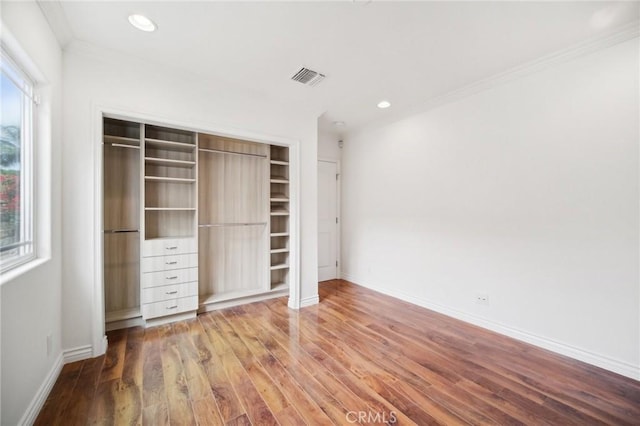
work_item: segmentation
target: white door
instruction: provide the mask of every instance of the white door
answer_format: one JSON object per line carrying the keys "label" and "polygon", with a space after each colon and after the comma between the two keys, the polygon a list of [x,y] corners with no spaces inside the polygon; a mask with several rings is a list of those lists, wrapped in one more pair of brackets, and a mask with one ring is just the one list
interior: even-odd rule
{"label": "white door", "polygon": [[319,281],[323,281],[337,278],[337,235],[338,225],[337,220],[338,216],[337,189],[337,166],[336,162],[318,161],[318,263],[319,269],[318,273]]}

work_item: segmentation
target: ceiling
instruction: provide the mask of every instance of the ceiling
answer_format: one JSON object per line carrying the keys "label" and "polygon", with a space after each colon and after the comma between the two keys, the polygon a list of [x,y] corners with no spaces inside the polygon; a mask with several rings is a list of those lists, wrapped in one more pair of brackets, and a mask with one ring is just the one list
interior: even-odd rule
{"label": "ceiling", "polygon": [[[375,2],[195,2],[173,1],[117,2],[62,1],[50,3],[43,9],[59,38],[83,41],[198,75],[204,80],[217,79],[275,101],[304,106],[325,114],[322,121],[326,126],[337,120],[347,122],[341,129],[350,129],[427,102],[433,98],[597,36],[639,19],[640,11],[638,2]],[[314,88],[289,80],[302,65],[322,73],[328,77]],[[144,33],[128,25],[127,16],[133,13],[144,13],[159,26],[155,33]],[[381,111],[375,105],[382,99],[390,100],[392,107]]]}

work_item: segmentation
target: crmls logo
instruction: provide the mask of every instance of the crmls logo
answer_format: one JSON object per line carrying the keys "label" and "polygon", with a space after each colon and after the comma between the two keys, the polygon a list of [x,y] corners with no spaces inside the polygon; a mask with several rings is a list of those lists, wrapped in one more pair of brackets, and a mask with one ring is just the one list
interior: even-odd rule
{"label": "crmls logo", "polygon": [[396,413],[392,411],[388,413],[384,412],[356,411],[349,411],[346,415],[346,420],[350,423],[375,423],[394,424],[397,422],[397,418]]}

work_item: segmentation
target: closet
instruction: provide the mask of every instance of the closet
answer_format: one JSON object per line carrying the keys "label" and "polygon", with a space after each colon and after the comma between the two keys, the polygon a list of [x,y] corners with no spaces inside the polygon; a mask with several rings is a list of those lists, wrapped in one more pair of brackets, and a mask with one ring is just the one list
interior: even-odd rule
{"label": "closet", "polygon": [[191,317],[198,312],[287,294],[289,288],[290,212],[289,148],[182,129],[105,117],[103,122],[104,294],[107,330],[139,324],[150,325]]}
{"label": "closet", "polygon": [[105,318],[107,323],[114,323],[140,317],[140,290],[139,286],[140,264],[140,145],[141,125],[137,123],[105,118],[103,125],[103,175],[104,289]]}

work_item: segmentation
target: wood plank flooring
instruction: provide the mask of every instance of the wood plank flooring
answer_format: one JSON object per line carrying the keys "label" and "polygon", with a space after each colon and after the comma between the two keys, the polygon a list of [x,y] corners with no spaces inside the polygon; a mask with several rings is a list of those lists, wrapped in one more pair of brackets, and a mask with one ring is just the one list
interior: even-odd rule
{"label": "wood plank flooring", "polygon": [[133,328],[108,333],[109,347],[105,356],[65,365],[35,424],[40,425],[274,425],[384,424],[451,425],[466,424],[525,425],[640,425],[640,383],[444,316],[337,279],[320,285],[321,304],[297,312],[287,309],[286,297],[200,315],[197,319],[149,329]]}

